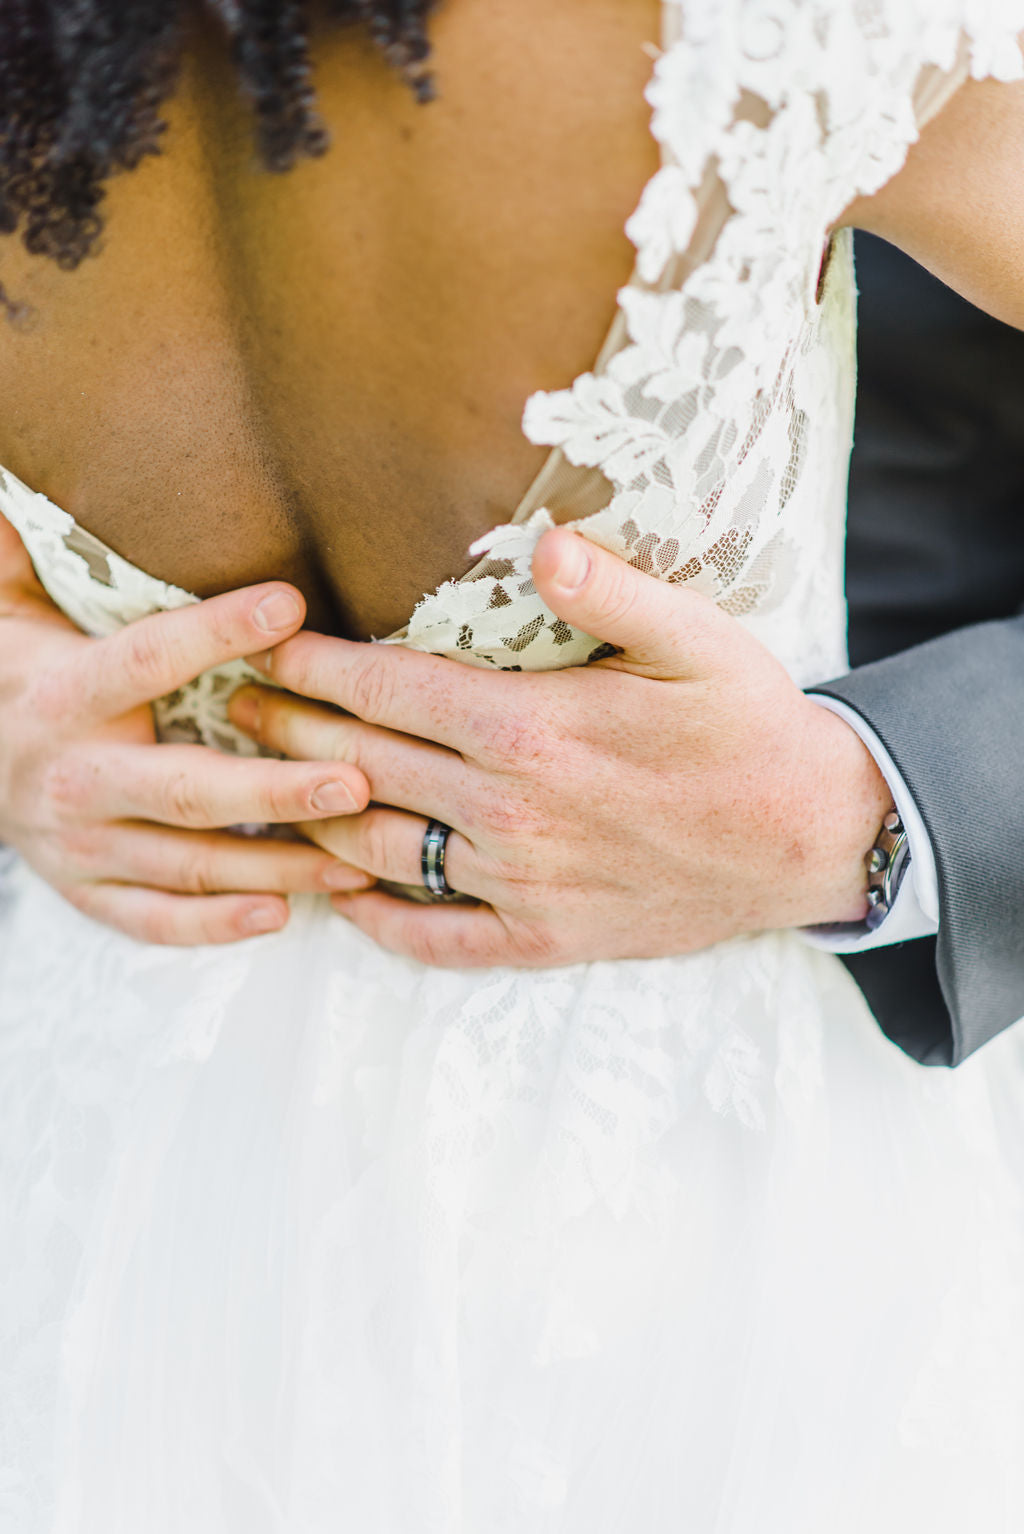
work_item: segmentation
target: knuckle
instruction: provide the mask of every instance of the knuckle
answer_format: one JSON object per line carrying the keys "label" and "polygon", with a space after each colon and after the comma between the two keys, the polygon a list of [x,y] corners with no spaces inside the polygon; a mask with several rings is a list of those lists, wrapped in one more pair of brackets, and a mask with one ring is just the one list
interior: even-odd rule
{"label": "knuckle", "polygon": [[260,808],[260,818],[276,823],[291,821],[310,811],[310,799],[314,789],[305,785],[297,792],[292,774],[285,769],[270,771],[258,797]]}
{"label": "knuckle", "polygon": [[552,731],[537,713],[516,709],[502,713],[492,721],[486,729],[483,745],[487,756],[496,763],[522,773],[527,773],[550,759],[552,748]]}
{"label": "knuckle", "polygon": [[331,760],[350,765],[358,766],[361,759],[360,747],[363,743],[358,732],[358,728],[339,714],[336,718],[328,716],[323,722],[317,736],[318,745],[317,758],[324,760]]}
{"label": "knuckle", "polygon": [[193,642],[201,644],[206,651],[226,655],[238,654],[245,648],[251,648],[254,643],[266,645],[273,639],[253,621],[252,597],[247,591],[239,590],[204,600],[189,610],[187,617],[194,617]]}
{"label": "knuckle", "polygon": [[641,593],[635,569],[617,560],[605,569],[601,590],[595,596],[599,604],[601,612],[616,624],[629,620],[635,610]]}
{"label": "knuckle", "polygon": [[145,688],[152,687],[155,697],[161,691],[164,683],[165,657],[164,647],[154,625],[146,622],[138,622],[127,627],[120,636],[123,653],[122,659],[124,667],[135,683],[139,683]]}
{"label": "knuckle", "polygon": [[387,870],[390,847],[386,824],[380,817],[370,814],[363,819],[357,839],[358,863],[368,872],[382,874]]}
{"label": "knuckle", "polygon": [[495,798],[486,808],[483,818],[486,831],[500,843],[512,843],[518,852],[527,844],[542,841],[546,828],[545,820],[539,809],[527,799],[513,794],[504,794]]}
{"label": "knuckle", "polygon": [[209,818],[209,808],[202,791],[193,777],[185,771],[177,771],[163,785],[162,803],[167,819],[172,823],[194,825],[206,823]]}
{"label": "knuckle", "polygon": [[386,715],[394,695],[394,683],[389,658],[372,650],[365,655],[353,674],[351,687],[352,710],[359,718],[373,722]]}
{"label": "knuckle", "polygon": [[191,894],[207,894],[216,890],[219,886],[210,850],[202,845],[187,847],[182,853],[179,868],[179,880],[182,889]]}
{"label": "knuckle", "polygon": [[81,764],[67,757],[60,757],[46,765],[41,774],[39,786],[43,799],[49,802],[58,819],[79,814],[86,808],[89,798],[90,782],[88,774],[83,771]]}

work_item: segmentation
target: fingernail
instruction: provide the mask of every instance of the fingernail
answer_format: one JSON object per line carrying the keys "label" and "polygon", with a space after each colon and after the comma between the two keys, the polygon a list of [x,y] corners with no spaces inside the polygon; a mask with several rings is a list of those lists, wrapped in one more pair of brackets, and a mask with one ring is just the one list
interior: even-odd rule
{"label": "fingernail", "polygon": [[313,809],[322,813],[350,813],[357,809],[357,802],[347,785],[341,781],[333,781],[322,785],[314,791],[310,801]]}
{"label": "fingernail", "polygon": [[233,723],[244,730],[255,733],[259,731],[261,720],[261,707],[258,695],[250,691],[240,690],[230,700],[229,715]]}
{"label": "fingernail", "polygon": [[287,592],[277,591],[264,598],[253,612],[253,620],[257,627],[268,633],[278,632],[293,626],[301,616],[301,609],[296,599]]}
{"label": "fingernail", "polygon": [[283,926],[286,919],[278,907],[263,906],[252,908],[246,912],[242,919],[243,930],[253,935],[270,932]]}
{"label": "fingernail", "polygon": [[581,537],[573,534],[566,542],[556,573],[556,579],[561,586],[567,590],[576,590],[585,582],[590,570],[590,556]]}
{"label": "fingernail", "polygon": [[373,878],[361,871],[339,863],[328,869],[323,876],[323,883],[325,888],[332,891],[352,891],[368,889],[375,882]]}

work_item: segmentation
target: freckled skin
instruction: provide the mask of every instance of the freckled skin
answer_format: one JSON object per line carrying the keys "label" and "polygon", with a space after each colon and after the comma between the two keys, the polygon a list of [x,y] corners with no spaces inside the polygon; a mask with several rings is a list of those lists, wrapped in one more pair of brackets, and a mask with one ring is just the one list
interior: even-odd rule
{"label": "freckled skin", "polygon": [[[0,458],[136,563],[203,594],[276,575],[303,587],[314,627],[361,636],[401,624],[421,591],[462,568],[470,539],[512,509],[543,458],[519,433],[521,403],[533,389],[562,386],[593,361],[632,258],[621,227],[655,163],[642,94],[658,0],[564,0],[547,15],[540,0],[450,0],[437,19],[441,105],[421,113],[357,38],[318,40],[324,112],[338,139],[332,156],[276,180],[258,172],[222,56],[197,38],[172,115],[168,156],[112,186],[106,252],[70,277],[0,240],[0,285],[35,318],[30,328],[0,327]],[[484,900],[468,914],[357,893],[344,913],[379,941],[433,963],[552,962],[683,951],[767,924],[860,918],[865,908],[864,855],[892,798],[870,755],[846,724],[816,708],[744,627],[695,593],[665,585],[596,549],[584,583],[558,576],[571,535],[553,529],[538,544],[533,569],[539,593],[562,619],[617,646],[606,665],[515,677],[447,664],[402,648],[339,644],[308,633],[281,644],[303,618],[297,605],[271,650],[274,679],[311,693],[287,659],[327,646],[332,683],[315,695],[364,714],[344,683],[352,666],[388,673],[389,733],[328,713],[328,724],[360,735],[375,784],[404,763],[457,834],[448,848],[455,884]],[[152,740],[149,700],[229,658],[267,650],[251,592],[237,590],[98,642],[82,638],[42,599],[17,536],[0,517],[1,645],[0,836],[80,909],[145,941],[226,942],[287,920],[284,891],[327,888],[327,877],[377,815],[396,827],[361,866],[374,876],[417,881],[424,822],[406,784],[360,815],[328,817],[328,867],[293,842],[240,844],[208,827],[313,812],[307,763],[235,763],[202,751],[184,778],[169,751],[123,754],[124,739]],[[967,85],[929,127],[890,186],[842,217],[898,242],[995,314],[1023,326],[1021,200],[1004,194],[1019,178],[1024,86]],[[316,772],[347,772],[359,806],[371,797],[371,780],[331,749]],[[319,742],[297,729],[273,749],[313,759]],[[305,719],[317,706],[275,693],[269,706]],[[474,756],[501,738],[516,748],[502,760]]]}
{"label": "freckled skin", "polygon": [[622,228],[657,160],[642,94],[659,25],[658,0],[450,0],[433,24],[439,101],[421,108],[357,33],[325,33],[315,41],[316,85],[334,145],[326,158],[273,177],[256,166],[248,122],[215,42],[197,35],[169,115],[165,154],[110,184],[103,250],[70,275],[25,254],[16,239],[0,240],[0,283],[34,314],[29,328],[0,327],[0,461],[124,555],[152,573],[205,595],[274,576],[294,581],[306,594],[312,625],[361,638],[401,626],[421,593],[466,567],[468,543],[511,513],[546,456],[521,436],[521,408],[532,390],[563,386],[594,362],[633,259]]}

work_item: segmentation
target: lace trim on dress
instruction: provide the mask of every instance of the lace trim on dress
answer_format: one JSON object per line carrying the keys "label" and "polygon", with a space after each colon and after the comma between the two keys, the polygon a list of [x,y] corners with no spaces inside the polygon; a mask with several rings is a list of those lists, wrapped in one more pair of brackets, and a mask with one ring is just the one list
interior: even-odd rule
{"label": "lace trim on dress", "polygon": [[[710,7],[701,0],[665,0],[665,43],[647,93],[663,161],[626,228],[638,251],[634,278],[619,294],[618,316],[595,368],[564,390],[534,395],[527,403],[523,427],[530,440],[555,451],[511,520],[475,544],[476,566],[421,600],[406,629],[388,640],[484,666],[537,670],[582,663],[603,651],[595,638],[575,631],[544,608],[532,583],[530,560],[557,495],[559,518],[586,508],[570,525],[646,572],[704,592],[754,627],[801,680],[812,681],[843,665],[842,641],[833,617],[841,576],[834,552],[826,557],[824,520],[841,516],[842,476],[821,463],[841,458],[849,444],[852,397],[844,377],[852,348],[852,287],[845,235],[822,285],[822,257],[833,222],[856,197],[874,192],[898,170],[918,132],[918,113],[929,116],[966,72],[1012,80],[1024,74],[1017,34],[1024,23],[1022,0],[908,0],[881,8],[876,0],[774,0]],[[137,570],[76,526],[71,518],[9,477],[0,483],[0,504],[23,537],[52,596],[89,632],[99,633],[147,612],[196,599]],[[250,672],[241,663],[210,675],[159,706],[160,728],[246,752],[253,748],[226,723],[221,700]]]}
{"label": "lace trim on dress", "polygon": [[[199,602],[196,596],[138,569],[83,529],[68,514],[43,495],[30,489],[8,471],[0,469],[0,511],[18,532],[29,553],[41,581],[54,603],[85,632],[96,637],[112,634],[129,623],[155,612],[178,609]],[[227,716],[227,704],[233,692],[247,681],[267,683],[267,679],[254,671],[242,659],[213,669],[153,704],[157,732],[161,740],[203,744],[238,755],[251,756],[261,753],[255,743],[233,727]]]}
{"label": "lace trim on dress", "polygon": [[[870,0],[838,7],[830,0],[770,0],[757,4],[709,7],[700,0],[673,0],[665,6],[665,43],[647,93],[663,163],[626,228],[638,251],[634,279],[619,293],[619,318],[594,370],[563,391],[536,394],[527,403],[523,428],[531,441],[557,450],[512,521],[476,546],[487,557],[459,583],[449,583],[422,601],[402,639],[411,645],[501,665],[555,666],[582,659],[593,645],[531,604],[530,562],[535,541],[549,524],[537,495],[570,465],[608,485],[604,509],[571,523],[589,538],[654,575],[704,591],[739,616],[781,601],[791,574],[780,523],[803,471],[816,400],[801,378],[820,324],[821,260],[832,225],[855,198],[878,191],[899,169],[920,128],[967,75],[1020,79],[1022,7],[1011,3],[970,5],[921,0],[884,10]],[[775,474],[778,423],[791,443],[784,472]],[[491,615],[496,598],[506,624],[496,631]]]}

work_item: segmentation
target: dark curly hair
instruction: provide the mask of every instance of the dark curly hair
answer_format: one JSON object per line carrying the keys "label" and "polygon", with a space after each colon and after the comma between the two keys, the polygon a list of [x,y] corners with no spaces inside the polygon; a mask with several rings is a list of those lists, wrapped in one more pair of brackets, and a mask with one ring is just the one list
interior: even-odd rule
{"label": "dark curly hair", "polygon": [[[173,90],[184,44],[190,0],[0,0],[0,234],[21,233],[27,249],[72,270],[94,246],[102,225],[100,209],[105,181],[114,173],[134,168],[146,156],[159,152],[162,131],[161,106]],[[224,32],[241,90],[253,107],[258,153],[268,170],[285,171],[300,157],[323,154],[328,137],[316,114],[309,53],[310,6],[307,0],[192,0]],[[336,23],[362,26],[422,101],[429,98],[427,18],[436,0],[323,0],[324,10]]]}

